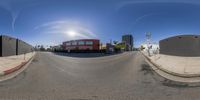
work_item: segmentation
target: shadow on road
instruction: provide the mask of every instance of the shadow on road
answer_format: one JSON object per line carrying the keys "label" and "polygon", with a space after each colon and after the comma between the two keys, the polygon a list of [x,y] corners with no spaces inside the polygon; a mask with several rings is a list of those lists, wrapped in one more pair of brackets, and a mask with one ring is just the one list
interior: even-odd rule
{"label": "shadow on road", "polygon": [[189,88],[196,87],[200,87],[200,83],[193,83],[196,85],[188,84],[190,83],[179,82],[173,81],[160,76],[157,74],[153,74],[155,73],[148,64],[142,64],[141,69],[140,71],[145,73],[144,74],[144,75],[148,75],[149,74],[153,76],[155,80],[159,82],[164,86],[176,88]]}
{"label": "shadow on road", "polygon": [[151,69],[149,65],[145,64],[142,64],[141,69],[142,72],[143,70],[144,74],[145,75],[149,74],[153,75],[154,74],[152,69]]}
{"label": "shadow on road", "polygon": [[100,53],[65,53],[57,52],[53,52],[53,54],[61,56],[75,57],[80,58],[88,58],[101,57],[110,56],[120,54],[122,53],[114,53],[110,54]]}

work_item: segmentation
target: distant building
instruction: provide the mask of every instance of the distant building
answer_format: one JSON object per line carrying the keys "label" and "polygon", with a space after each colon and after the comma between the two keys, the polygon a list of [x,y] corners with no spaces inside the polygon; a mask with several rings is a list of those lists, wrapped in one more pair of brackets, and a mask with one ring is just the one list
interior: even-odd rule
{"label": "distant building", "polygon": [[114,45],[113,45],[110,43],[106,43],[106,53],[113,53],[114,51]]}
{"label": "distant building", "polygon": [[51,49],[53,51],[62,51],[62,45],[58,45],[56,46],[52,46]]}
{"label": "distant building", "polygon": [[125,34],[127,35],[123,35],[122,38],[122,42],[126,44],[126,46],[125,50],[130,51],[132,50],[134,46],[133,45],[133,40],[134,42],[133,37],[131,34]]}
{"label": "distant building", "polygon": [[67,41],[63,42],[63,46],[62,44],[64,50],[68,51],[75,50],[99,50],[100,44],[100,40],[96,39],[81,39],[79,40],[75,40]]}

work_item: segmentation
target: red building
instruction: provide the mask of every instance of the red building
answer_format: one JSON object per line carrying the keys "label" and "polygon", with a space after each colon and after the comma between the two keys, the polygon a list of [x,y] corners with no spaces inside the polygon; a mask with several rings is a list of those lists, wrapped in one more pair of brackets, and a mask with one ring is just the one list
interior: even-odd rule
{"label": "red building", "polygon": [[74,40],[68,41],[63,42],[63,49],[65,50],[69,50],[67,51],[72,50],[99,50],[100,40],[96,39],[82,39],[78,40]]}

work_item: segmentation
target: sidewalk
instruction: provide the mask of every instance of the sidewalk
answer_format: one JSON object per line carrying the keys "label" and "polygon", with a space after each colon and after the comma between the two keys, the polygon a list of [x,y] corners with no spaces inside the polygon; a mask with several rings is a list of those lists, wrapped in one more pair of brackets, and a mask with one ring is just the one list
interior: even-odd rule
{"label": "sidewalk", "polygon": [[25,54],[12,56],[6,57],[0,57],[0,76],[6,75],[11,73],[19,69],[24,66],[28,61],[29,63],[29,59],[30,61],[33,56],[34,58],[35,52],[30,52],[32,53],[27,53]]}
{"label": "sidewalk", "polygon": [[159,54],[154,55],[150,57],[148,57],[147,53],[143,52],[142,52],[145,56],[149,58],[150,61],[151,59],[151,62],[155,64],[158,68],[163,70],[171,74],[172,74],[183,77],[199,77],[200,75],[200,57],[188,57],[174,56]]}
{"label": "sidewalk", "polygon": [[148,56],[147,52],[145,52],[141,51],[141,52],[147,59],[147,63],[149,63],[153,70],[159,74],[160,75],[166,78],[174,81],[183,82],[187,82],[191,83],[196,82],[200,82],[200,57],[189,57],[173,56],[161,54],[157,54],[153,55],[150,57]]}

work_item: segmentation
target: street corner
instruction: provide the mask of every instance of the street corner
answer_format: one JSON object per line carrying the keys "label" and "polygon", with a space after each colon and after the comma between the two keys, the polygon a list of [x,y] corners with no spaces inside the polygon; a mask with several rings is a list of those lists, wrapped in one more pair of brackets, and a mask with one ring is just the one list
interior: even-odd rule
{"label": "street corner", "polygon": [[[188,35],[182,35],[178,36],[172,37],[165,39],[161,40],[159,43],[160,46],[159,53],[153,53],[153,49],[141,50],[142,55],[146,58],[146,62],[150,65],[153,70],[161,76],[170,80],[178,82],[191,83],[195,83],[195,84],[200,82],[200,67],[199,69],[200,63],[200,55],[198,51],[197,52],[198,46],[198,44],[194,44],[192,43],[194,42],[198,40],[198,36]],[[180,44],[182,43],[186,41],[186,40],[190,41],[186,44]],[[192,44],[193,44],[192,48],[191,46]],[[195,45],[197,46],[193,47]],[[190,52],[193,51],[195,52]]]}
{"label": "street corner", "polygon": [[[3,57],[2,56],[1,61],[4,61],[0,63],[3,64],[0,67],[0,81],[4,81],[12,78],[15,77],[26,69],[30,63],[34,58],[36,54],[36,52],[30,52],[32,53],[28,53],[20,55],[15,56]],[[11,59],[14,58],[16,59]]]}

